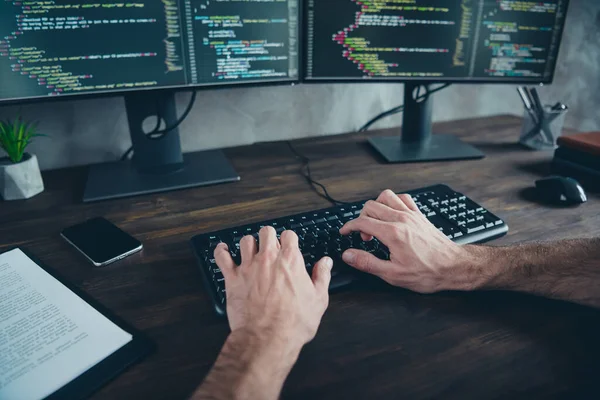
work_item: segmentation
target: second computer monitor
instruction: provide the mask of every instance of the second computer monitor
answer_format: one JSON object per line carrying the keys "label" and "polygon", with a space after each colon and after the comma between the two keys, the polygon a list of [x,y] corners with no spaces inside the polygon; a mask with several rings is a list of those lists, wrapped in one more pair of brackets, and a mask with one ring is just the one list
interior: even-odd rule
{"label": "second computer monitor", "polygon": [[309,81],[347,81],[364,79],[394,81],[418,80],[447,81],[548,83],[552,81],[568,3],[568,0],[550,0],[543,2],[533,2],[506,0],[491,1],[471,0],[306,0],[305,79]]}

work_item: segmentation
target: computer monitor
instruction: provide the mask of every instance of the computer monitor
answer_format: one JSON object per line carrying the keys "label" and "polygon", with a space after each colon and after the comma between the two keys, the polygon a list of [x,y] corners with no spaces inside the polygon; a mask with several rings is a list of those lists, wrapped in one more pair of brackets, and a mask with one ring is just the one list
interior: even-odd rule
{"label": "computer monitor", "polygon": [[427,91],[432,83],[488,83],[543,84],[552,82],[569,0],[547,0],[543,2],[510,0],[305,0],[306,33],[305,40],[304,77],[305,82],[405,82],[403,134],[401,138],[371,138],[369,142],[390,162],[399,162],[482,157],[482,153],[449,135],[431,135],[431,119],[432,103]]}
{"label": "computer monitor", "polygon": [[[124,95],[134,150],[133,162],[110,163],[93,166],[90,171],[84,201],[91,201],[174,189],[240,179],[221,152],[204,152],[195,157],[182,156],[178,133],[176,127],[178,121],[174,99],[174,91],[246,85],[293,84],[299,80],[299,0],[135,0],[131,2],[77,1],[68,0],[0,2],[0,105],[52,99],[71,99],[103,95]],[[159,116],[169,133],[147,137],[148,121],[143,122],[150,116]]]}

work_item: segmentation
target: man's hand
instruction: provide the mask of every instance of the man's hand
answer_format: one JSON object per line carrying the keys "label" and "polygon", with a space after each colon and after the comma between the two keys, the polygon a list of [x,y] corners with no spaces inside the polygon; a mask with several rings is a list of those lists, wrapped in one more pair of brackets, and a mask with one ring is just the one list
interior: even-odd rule
{"label": "man's hand", "polygon": [[343,254],[344,261],[355,268],[378,276],[391,284],[423,293],[429,293],[445,290],[473,290],[477,289],[492,290],[496,289],[517,291],[584,304],[600,308],[600,239],[565,240],[556,242],[527,244],[506,247],[460,246],[451,241],[434,227],[418,209],[411,197],[405,194],[397,195],[387,189],[374,201],[367,202],[359,218],[349,222],[340,229],[341,234],[360,232],[363,240],[371,240],[373,236],[388,247],[390,254],[390,261],[384,261],[362,250],[350,249]]}
{"label": "man's hand", "polygon": [[297,235],[292,231],[284,231],[281,236],[281,244],[273,227],[263,227],[259,234],[260,250],[257,250],[257,243],[251,235],[241,239],[240,248],[242,262],[239,267],[235,265],[225,244],[220,244],[215,251],[215,259],[224,276],[227,296],[227,312],[232,332],[242,329],[262,335],[274,335],[290,340],[294,340],[303,345],[314,338],[323,315],[328,305],[328,288],[331,277],[332,260],[327,257],[320,260],[313,269],[312,279],[308,274],[299,248]]}
{"label": "man's hand", "polygon": [[371,240],[374,236],[390,250],[390,261],[384,261],[362,250],[351,249],[344,252],[343,259],[346,263],[362,271],[376,275],[390,284],[423,293],[431,293],[443,290],[469,290],[479,283],[482,274],[463,267],[470,258],[468,250],[454,243],[443,234],[421,213],[409,194],[397,195],[390,190],[386,190],[374,201],[367,201],[360,216],[344,225],[340,230],[340,234],[347,235],[353,232],[360,232],[363,240]]}
{"label": "man's hand", "polygon": [[202,385],[194,394],[193,399],[216,398],[277,399],[284,381],[296,361],[302,346],[314,338],[323,315],[328,305],[328,288],[331,277],[332,260],[328,257],[322,259],[313,267],[312,278],[307,274],[304,261],[299,249],[297,235],[292,231],[283,231],[280,242],[273,227],[264,227],[259,233],[259,243],[251,236],[244,237],[240,243],[242,261],[240,267],[235,264],[225,244],[220,244],[215,251],[215,259],[224,276],[227,298],[227,311],[231,332],[213,368]]}

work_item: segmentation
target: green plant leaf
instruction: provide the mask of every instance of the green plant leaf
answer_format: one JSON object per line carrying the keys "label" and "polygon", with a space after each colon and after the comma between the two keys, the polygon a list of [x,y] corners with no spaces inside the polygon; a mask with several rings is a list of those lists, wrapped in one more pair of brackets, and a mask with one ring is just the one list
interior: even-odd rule
{"label": "green plant leaf", "polygon": [[36,137],[47,136],[45,135],[36,133],[37,129],[37,124],[24,122],[22,118],[18,117],[13,121],[0,121],[0,147],[5,151],[12,162],[17,163],[21,161],[28,145],[32,142],[32,139]]}

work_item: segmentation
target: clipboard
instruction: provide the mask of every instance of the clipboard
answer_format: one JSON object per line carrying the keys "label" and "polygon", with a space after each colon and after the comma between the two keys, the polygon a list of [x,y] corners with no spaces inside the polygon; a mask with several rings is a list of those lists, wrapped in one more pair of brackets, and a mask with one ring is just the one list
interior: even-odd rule
{"label": "clipboard", "polygon": [[[121,329],[132,335],[132,340],[128,343],[53,393],[45,398],[45,400],[59,400],[66,399],[73,400],[86,398],[114,379],[128,368],[150,354],[155,350],[155,344],[146,336],[126,323],[97,301],[67,280],[54,270],[48,267],[28,251],[20,248],[22,252],[42,269]],[[5,251],[15,250],[14,247]]]}

